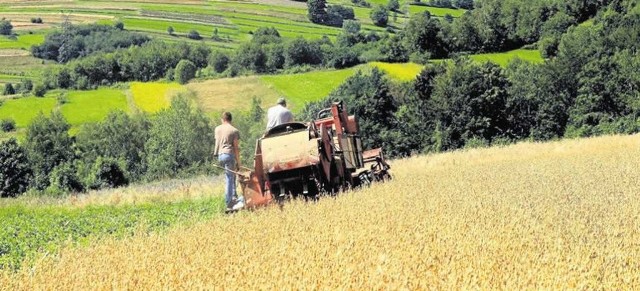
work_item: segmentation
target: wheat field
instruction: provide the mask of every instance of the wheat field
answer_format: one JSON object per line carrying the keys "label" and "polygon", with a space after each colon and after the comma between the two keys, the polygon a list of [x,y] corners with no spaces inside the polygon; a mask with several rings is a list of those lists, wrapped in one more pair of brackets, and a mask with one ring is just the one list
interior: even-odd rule
{"label": "wheat field", "polygon": [[14,273],[0,273],[0,288],[24,290],[39,289],[286,289],[593,289],[639,289],[640,283],[640,135],[571,140],[541,144],[525,143],[501,148],[477,149],[392,161],[393,181],[312,203],[292,202],[284,206],[239,213],[172,230],[163,234],[139,235],[124,240],[108,239],[96,242],[87,247],[65,248],[59,255],[42,257],[34,264]]}

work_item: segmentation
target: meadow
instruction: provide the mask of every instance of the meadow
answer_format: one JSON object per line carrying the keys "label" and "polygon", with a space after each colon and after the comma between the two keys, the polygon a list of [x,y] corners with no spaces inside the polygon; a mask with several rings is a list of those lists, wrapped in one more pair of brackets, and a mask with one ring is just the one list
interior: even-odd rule
{"label": "meadow", "polygon": [[179,92],[183,91],[183,87],[176,83],[168,83],[150,82],[146,83],[142,82],[133,82],[129,84],[131,93],[136,108],[142,111],[153,113],[157,112],[164,108],[166,108],[170,105],[171,97]]}
{"label": "meadow", "polygon": [[282,210],[277,207],[242,212],[231,216],[207,218],[187,226],[171,227],[165,231],[104,238],[84,244],[63,246],[58,253],[35,256],[30,267],[0,272],[0,285],[10,289],[167,289],[194,289],[226,286],[251,289],[291,288],[364,289],[633,289],[640,287],[639,239],[640,182],[640,135],[628,136],[612,136],[545,143],[522,143],[510,146],[468,150],[414,157],[391,162],[394,180],[312,203],[297,201],[286,204]]}
{"label": "meadow", "polygon": [[534,50],[518,49],[510,51],[501,53],[494,53],[480,54],[470,55],[470,58],[478,62],[485,62],[490,61],[495,63],[505,68],[509,62],[515,58],[534,63],[542,63],[544,60],[541,55],[539,50]]}
{"label": "meadow", "polygon": [[373,62],[369,64],[383,71],[390,77],[395,80],[403,82],[414,81],[419,74],[423,70],[424,66],[419,64],[413,63],[393,63],[377,62]]}

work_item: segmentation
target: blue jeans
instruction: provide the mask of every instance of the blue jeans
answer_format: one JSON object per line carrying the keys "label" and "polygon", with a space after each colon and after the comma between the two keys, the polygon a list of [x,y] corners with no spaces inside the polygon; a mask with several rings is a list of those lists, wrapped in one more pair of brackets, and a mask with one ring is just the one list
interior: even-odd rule
{"label": "blue jeans", "polygon": [[236,187],[235,182],[236,176],[232,171],[236,170],[235,164],[235,160],[234,155],[230,154],[221,154],[218,156],[218,160],[221,166],[225,167],[225,185],[226,183],[225,192],[225,199],[227,207],[233,207],[233,200],[236,196]]}

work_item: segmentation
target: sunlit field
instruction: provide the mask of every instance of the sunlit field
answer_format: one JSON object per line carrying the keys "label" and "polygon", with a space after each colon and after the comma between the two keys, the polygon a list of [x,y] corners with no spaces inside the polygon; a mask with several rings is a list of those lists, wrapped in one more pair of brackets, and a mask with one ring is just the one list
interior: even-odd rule
{"label": "sunlit field", "polygon": [[208,288],[259,289],[507,289],[636,289],[640,287],[640,215],[640,170],[640,135],[569,140],[542,144],[525,143],[504,147],[467,150],[392,161],[393,181],[311,203],[295,202],[286,204],[283,209],[275,207],[209,219],[190,226],[175,228],[163,234],[141,234],[128,238],[106,238],[84,246],[63,248],[59,255],[40,256],[31,267],[0,274],[0,286],[9,289],[188,289]]}
{"label": "sunlit field", "polygon": [[380,69],[393,79],[405,82],[415,80],[422,70],[424,66],[419,64],[413,63],[390,63],[378,62],[374,62],[370,64]]}
{"label": "sunlit field", "polygon": [[172,96],[184,90],[182,86],[176,83],[167,83],[151,82],[147,83],[139,82],[132,82],[130,85],[130,90],[136,107],[142,111],[154,113],[163,109],[169,107]]}

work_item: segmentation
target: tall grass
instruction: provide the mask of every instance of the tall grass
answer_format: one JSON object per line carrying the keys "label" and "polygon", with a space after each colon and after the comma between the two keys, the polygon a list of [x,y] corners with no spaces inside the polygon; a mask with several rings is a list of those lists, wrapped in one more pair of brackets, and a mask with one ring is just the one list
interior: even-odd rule
{"label": "tall grass", "polygon": [[59,256],[41,257],[32,268],[0,273],[0,286],[12,289],[196,289],[206,288],[263,289],[564,289],[636,289],[640,287],[640,231],[640,170],[640,135],[562,141],[544,144],[526,143],[500,148],[478,149],[410,158],[393,162],[394,180],[370,188],[311,203],[298,202],[252,212],[245,212],[169,231],[166,235],[141,235],[126,239],[105,239],[85,247],[66,247]]}

